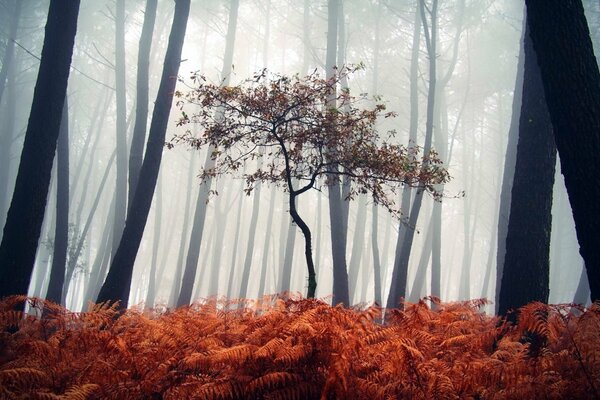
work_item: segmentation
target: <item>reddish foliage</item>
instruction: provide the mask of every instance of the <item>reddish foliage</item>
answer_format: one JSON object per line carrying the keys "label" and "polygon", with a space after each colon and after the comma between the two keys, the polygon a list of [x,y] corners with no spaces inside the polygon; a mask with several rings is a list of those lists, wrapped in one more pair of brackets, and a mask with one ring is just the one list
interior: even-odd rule
{"label": "reddish foliage", "polygon": [[600,308],[597,304],[586,310],[568,305],[551,306],[535,303],[521,308],[517,325],[504,324],[477,311],[484,301],[445,304],[436,302],[434,311],[423,301],[405,306],[403,311],[391,311],[385,326],[375,322],[380,316],[380,309],[372,307],[363,310],[332,307],[318,300],[265,298],[263,302],[229,303],[212,299],[202,304],[162,313],[129,310],[119,315],[114,307],[96,306],[87,313],[72,313],[51,304],[45,306],[46,317],[42,319],[13,310],[26,300],[39,313],[44,306],[40,300],[12,296],[0,304],[0,398],[14,398],[213,399],[342,399],[346,398],[479,399],[587,399],[597,397],[600,378]]}

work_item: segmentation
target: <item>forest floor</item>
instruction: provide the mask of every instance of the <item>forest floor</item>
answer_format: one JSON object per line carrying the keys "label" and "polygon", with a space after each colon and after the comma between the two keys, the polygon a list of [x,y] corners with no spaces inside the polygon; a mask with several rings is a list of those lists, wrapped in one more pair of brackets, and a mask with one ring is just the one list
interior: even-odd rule
{"label": "forest floor", "polygon": [[[359,308],[332,307],[322,301],[272,296],[260,301],[229,301],[209,299],[202,303],[172,311],[166,309],[145,311],[131,309],[121,313],[114,306],[98,305],[83,313],[72,313],[52,304],[25,297],[9,297],[0,302],[0,398],[18,399],[413,399],[599,399],[600,377],[600,304],[584,309],[571,305],[548,305],[533,303],[519,309],[518,322],[513,324],[480,312],[485,300],[456,303],[443,303],[430,299],[389,311],[383,325],[381,310],[375,307]],[[18,311],[26,301],[30,305],[29,315]],[[44,313],[44,319],[31,315],[31,310]]]}

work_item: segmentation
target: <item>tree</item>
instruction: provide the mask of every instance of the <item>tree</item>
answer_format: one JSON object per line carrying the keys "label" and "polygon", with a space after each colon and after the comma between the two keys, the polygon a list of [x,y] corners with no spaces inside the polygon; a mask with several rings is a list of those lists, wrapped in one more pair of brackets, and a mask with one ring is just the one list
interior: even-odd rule
{"label": "tree", "polygon": [[506,242],[503,273],[501,279],[498,313],[503,315],[510,309],[516,309],[533,301],[547,302],[549,293],[549,256],[550,244],[552,197],[556,159],[556,149],[535,52],[526,25],[524,39],[524,72],[521,108],[519,126],[519,134]]}
{"label": "tree", "polygon": [[2,241],[0,245],[0,298],[9,295],[27,293],[33,267],[45,210],[52,166],[59,133],[63,106],[65,99],[79,10],[79,0],[67,1],[52,0],[50,3],[40,64],[37,80],[12,200],[7,216]]}
{"label": "tree", "polygon": [[581,254],[585,263],[591,292],[591,301],[600,300],[600,203],[600,166],[597,159],[600,152],[600,73],[593,51],[592,44],[582,5],[580,0],[550,0],[542,2],[526,0],[527,12],[527,19],[534,48],[538,58],[547,105],[553,127],[554,136],[571,205]]}
{"label": "tree", "polygon": [[[213,168],[203,170],[200,176],[204,179],[225,174],[237,174],[243,166],[254,170],[242,174],[247,184],[246,193],[250,193],[257,182],[268,182],[282,186],[287,191],[290,216],[303,233],[305,241],[305,256],[308,273],[308,297],[314,297],[317,282],[312,254],[311,230],[299,214],[296,203],[298,196],[314,188],[318,188],[324,177],[335,176],[349,176],[354,183],[349,194],[349,199],[360,193],[370,193],[375,201],[396,215],[399,213],[392,198],[401,184],[418,186],[438,197],[442,195],[433,189],[433,185],[448,180],[448,175],[433,152],[425,154],[426,163],[412,160],[404,146],[390,144],[385,141],[379,146],[380,136],[373,126],[379,116],[390,117],[393,113],[384,113],[386,107],[380,103],[370,110],[357,108],[357,100],[346,91],[339,91],[334,99],[341,109],[331,107],[331,94],[343,75],[353,70],[344,69],[329,79],[323,79],[314,73],[303,78],[269,74],[264,70],[237,86],[224,86],[208,83],[203,75],[192,74],[193,89],[186,94],[178,93],[182,116],[178,124],[199,123],[205,132],[199,137],[190,132],[175,136],[171,144],[182,142],[197,148],[212,146]],[[188,115],[184,109],[189,104],[202,106],[199,112]],[[218,119],[212,112],[217,109],[221,112]],[[258,159],[262,159],[263,167],[256,167]]]}
{"label": "tree", "polygon": [[149,213],[161,163],[165,136],[180,64],[182,50],[190,7],[190,0],[177,0],[161,78],[154,109],[144,158],[141,168],[136,191],[119,245],[107,276],[98,296],[97,302],[102,302],[110,300],[121,301],[121,307],[125,307],[128,300],[134,263]]}

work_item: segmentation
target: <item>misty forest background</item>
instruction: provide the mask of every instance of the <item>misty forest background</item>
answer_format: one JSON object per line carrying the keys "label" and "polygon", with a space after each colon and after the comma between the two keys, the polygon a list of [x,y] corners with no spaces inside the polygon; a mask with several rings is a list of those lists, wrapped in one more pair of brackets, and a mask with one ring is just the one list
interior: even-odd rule
{"label": "misty forest background", "polygon": [[[408,144],[411,130],[422,147],[426,130],[431,58],[425,38],[435,29],[437,79],[433,124],[433,145],[453,179],[443,187],[445,195],[441,203],[424,195],[411,247],[401,251],[410,226],[401,224],[365,194],[350,201],[347,224],[340,223],[346,237],[345,252],[350,303],[387,303],[394,267],[403,256],[408,262],[405,297],[411,302],[430,294],[447,301],[486,297],[495,301],[499,284],[498,269],[503,266],[512,177],[514,169],[522,80],[523,1],[440,0],[436,15],[428,1],[424,27],[418,1],[340,0],[333,17],[327,1],[253,0],[193,0],[191,6],[181,58],[177,90],[187,92],[191,73],[198,70],[212,83],[237,84],[263,68],[286,75],[304,75],[316,70],[324,76],[330,19],[337,18],[336,65],[363,64],[364,68],[352,74],[347,86],[356,97],[366,92],[366,104],[376,94],[397,117],[379,121],[379,130],[395,129],[397,143]],[[174,10],[173,1],[158,1],[149,57],[148,100],[137,97],[138,57],[146,0],[83,0],[80,7],[67,93],[68,138],[59,141],[58,169],[55,160],[43,223],[28,294],[44,298],[49,284],[60,220],[68,238],[61,303],[71,310],[79,310],[96,300],[117,248],[128,210],[128,176],[141,162],[141,152],[130,154],[139,101],[149,103],[148,127],[161,76]],[[291,221],[285,192],[271,185],[259,185],[247,197],[244,179],[222,176],[202,185],[197,175],[209,159],[206,148],[194,150],[179,144],[172,149],[165,148],[150,212],[134,266],[128,305],[177,306],[185,267],[190,263],[195,273],[191,302],[211,295],[252,298],[285,291],[306,293],[307,280],[302,233]],[[40,61],[49,1],[1,0],[0,5],[0,55],[2,62],[2,92],[0,113],[0,227],[5,224],[16,177]],[[557,159],[552,198],[551,240],[549,250],[549,303],[589,302],[589,288],[578,246],[571,209]],[[333,283],[332,239],[327,190],[306,192],[297,206],[313,233],[313,247],[318,283],[315,296],[331,299]],[[583,1],[593,43],[600,46],[600,2]],[[193,126],[176,127],[182,111],[172,106],[165,141]],[[441,271],[440,287],[432,289],[431,268]],[[68,192],[56,190],[61,174],[68,177]],[[57,210],[57,205],[68,203],[68,224]],[[400,202],[409,207],[416,190],[408,191]],[[375,290],[376,272],[382,282]],[[494,303],[485,310],[494,313]]]}

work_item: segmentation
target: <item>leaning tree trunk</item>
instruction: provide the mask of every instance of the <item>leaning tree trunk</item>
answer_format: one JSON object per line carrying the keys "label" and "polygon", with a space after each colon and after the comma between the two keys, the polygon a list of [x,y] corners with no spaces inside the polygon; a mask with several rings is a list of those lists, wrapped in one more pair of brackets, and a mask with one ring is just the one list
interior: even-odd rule
{"label": "leaning tree trunk", "polygon": [[65,99],[62,114],[61,126],[57,146],[57,170],[56,219],[54,241],[54,246],[50,279],[46,295],[46,299],[56,303],[61,303],[64,307],[66,303],[62,301],[62,294],[64,283],[67,258],[69,220],[69,140],[68,117],[68,103],[66,97]]}
{"label": "leaning tree trunk", "polygon": [[506,242],[506,250],[499,298],[498,313],[504,315],[511,309],[516,309],[533,301],[547,302],[549,293],[549,258],[550,244],[552,197],[556,159],[556,148],[535,52],[526,26],[524,41],[525,65],[517,151],[511,199],[511,205]]}
{"label": "leaning tree trunk", "polygon": [[139,248],[151,205],[161,163],[166,132],[181,59],[181,54],[190,8],[190,0],[177,0],[175,4],[175,12],[164,63],[163,70],[153,113],[144,160],[140,172],[138,184],[131,208],[131,212],[127,219],[123,234],[105,282],[98,296],[97,302],[102,302],[110,300],[119,301],[122,308],[126,307],[129,295],[134,263]]}
{"label": "leaning tree trunk", "polygon": [[548,0],[543,2],[526,0],[528,21],[531,36],[540,67],[546,100],[552,122],[555,139],[560,157],[561,167],[573,213],[580,250],[585,263],[591,292],[591,301],[600,300],[600,206],[600,165],[597,158],[600,153],[600,74],[593,50],[588,28],[580,0]]}
{"label": "leaning tree trunk", "polygon": [[129,173],[128,178],[129,182],[128,201],[130,206],[138,183],[139,171],[142,164],[146,130],[147,128],[149,89],[149,74],[150,54],[157,7],[157,0],[147,0],[144,15],[144,19],[139,43],[138,62],[137,67],[136,108],[135,121],[131,143],[129,157]]}
{"label": "leaning tree trunk", "polygon": [[33,267],[45,209],[53,160],[56,148],[70,67],[76,30],[80,0],[64,1],[52,0],[50,4],[40,65],[27,129],[11,204],[7,216],[2,241],[0,245],[0,298],[9,295],[27,293]]}

